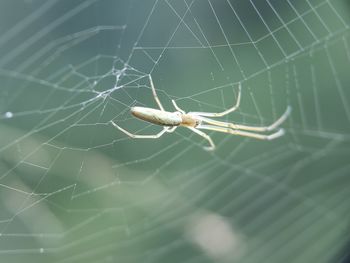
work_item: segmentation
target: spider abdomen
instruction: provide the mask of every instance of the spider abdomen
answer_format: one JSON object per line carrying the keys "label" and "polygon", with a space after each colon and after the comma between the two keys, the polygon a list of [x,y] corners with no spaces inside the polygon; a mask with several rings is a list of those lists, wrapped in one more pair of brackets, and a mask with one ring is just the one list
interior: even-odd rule
{"label": "spider abdomen", "polygon": [[180,115],[178,113],[174,112],[170,112],[144,107],[132,107],[131,110],[132,115],[142,120],[155,124],[163,126],[178,126],[182,123],[182,119]]}

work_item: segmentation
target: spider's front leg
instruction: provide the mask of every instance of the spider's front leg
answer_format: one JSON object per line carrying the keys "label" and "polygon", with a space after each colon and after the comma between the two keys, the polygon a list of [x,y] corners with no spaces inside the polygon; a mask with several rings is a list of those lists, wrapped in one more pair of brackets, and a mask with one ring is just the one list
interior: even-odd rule
{"label": "spider's front leg", "polygon": [[273,133],[268,135],[256,133],[240,130],[233,129],[227,128],[211,125],[200,125],[199,124],[198,129],[203,129],[220,132],[247,137],[249,137],[262,140],[272,140],[280,137],[284,135],[285,133],[284,129],[280,129]]}

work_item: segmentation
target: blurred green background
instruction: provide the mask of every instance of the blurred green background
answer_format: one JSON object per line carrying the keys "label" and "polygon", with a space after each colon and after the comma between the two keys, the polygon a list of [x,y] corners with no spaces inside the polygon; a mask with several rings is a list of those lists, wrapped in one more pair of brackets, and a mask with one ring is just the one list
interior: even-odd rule
{"label": "blurred green background", "polygon": [[[228,0],[84,0],[15,0],[1,0],[0,8],[0,262],[243,262],[345,262],[349,238],[350,178],[350,76],[350,6],[348,1]],[[218,148],[212,153],[202,149],[207,143],[184,127],[155,140],[138,140],[129,138],[109,124],[112,120],[131,132],[142,134],[154,134],[162,128],[135,119],[128,113],[132,105],[156,107],[150,88],[149,73],[153,80],[161,101],[167,110],[174,111],[171,98],[187,111],[222,111],[235,103],[239,82],[242,86],[241,106],[236,112],[224,117],[224,121],[253,125],[269,124],[279,117],[289,104],[294,110],[285,123],[286,135],[274,141],[262,141],[209,131]]]}

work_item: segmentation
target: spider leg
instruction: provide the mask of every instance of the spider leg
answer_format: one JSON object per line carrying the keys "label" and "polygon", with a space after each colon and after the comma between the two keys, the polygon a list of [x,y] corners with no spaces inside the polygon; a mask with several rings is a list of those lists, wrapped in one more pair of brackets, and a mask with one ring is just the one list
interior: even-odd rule
{"label": "spider leg", "polygon": [[262,140],[272,140],[282,136],[285,133],[284,129],[280,129],[277,131],[271,134],[267,135],[244,131],[231,129],[229,128],[225,128],[212,125],[201,125],[197,126],[197,129],[203,129],[215,131],[237,135],[247,137],[249,137]]}
{"label": "spider leg", "polygon": [[162,111],[164,111],[164,107],[162,105],[156,92],[156,90],[154,86],[151,74],[148,75],[151,86],[153,96],[157,104]]}
{"label": "spider leg", "polygon": [[185,111],[180,108],[176,103],[175,100],[172,100],[172,104],[174,105],[175,109],[183,114],[185,114]]}
{"label": "spider leg", "polygon": [[175,131],[178,126],[174,126],[172,127],[168,127],[168,130],[165,132],[171,133]]}
{"label": "spider leg", "polygon": [[210,137],[210,136],[203,132],[195,128],[191,127],[186,127],[188,128],[197,134],[201,136],[207,140],[209,142],[210,146],[207,146],[203,148],[206,150],[211,151],[215,149],[215,145]]}
{"label": "spider leg", "polygon": [[114,127],[115,127],[124,133],[132,138],[145,138],[154,139],[158,138],[163,135],[163,134],[169,130],[169,128],[168,127],[164,127],[160,132],[154,135],[139,135],[131,133],[128,131],[122,128],[112,121],[110,121]]}
{"label": "spider leg", "polygon": [[275,129],[283,123],[291,112],[291,108],[289,105],[286,110],[282,116],[269,126],[250,126],[237,124],[224,122],[208,119],[210,118],[199,118],[204,122],[217,126],[234,129],[241,130],[251,131],[262,132],[271,131]]}
{"label": "spider leg", "polygon": [[222,112],[217,113],[201,112],[189,112],[188,114],[198,115],[208,117],[221,117],[226,115],[232,112],[233,112],[239,107],[241,98],[241,83],[239,83],[238,90],[238,94],[236,102],[236,104],[232,107]]}

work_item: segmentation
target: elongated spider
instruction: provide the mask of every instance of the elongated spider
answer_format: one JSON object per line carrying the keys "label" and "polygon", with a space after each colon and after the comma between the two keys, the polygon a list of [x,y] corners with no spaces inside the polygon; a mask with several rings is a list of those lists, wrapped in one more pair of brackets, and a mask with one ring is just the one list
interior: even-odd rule
{"label": "elongated spider", "polygon": [[157,125],[164,126],[163,130],[156,134],[152,135],[140,135],[134,134],[122,128],[112,121],[111,122],[114,126],[124,133],[133,138],[146,138],[155,139],[160,137],[165,133],[172,133],[178,126],[183,126],[191,130],[204,138],[209,142],[210,146],[203,147],[207,150],[215,150],[215,145],[210,136],[200,130],[200,129],[209,130],[243,136],[263,140],[273,140],[285,134],[284,129],[280,128],[276,131],[270,134],[260,134],[255,132],[267,132],[275,130],[286,120],[291,111],[291,107],[289,105],[283,115],[269,126],[250,126],[214,120],[207,117],[215,118],[224,116],[236,110],[240,106],[241,92],[241,85],[239,84],[239,90],[236,103],[234,106],[220,113],[202,112],[189,112],[187,113],[178,106],[174,100],[171,101],[177,111],[173,112],[165,111],[156,93],[151,75],[148,75],[150,82],[153,96],[160,110],[146,107],[132,107],[131,110],[132,115],[140,119]]}

